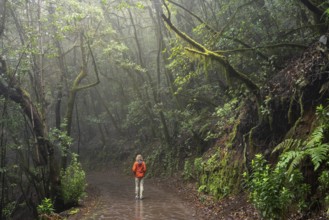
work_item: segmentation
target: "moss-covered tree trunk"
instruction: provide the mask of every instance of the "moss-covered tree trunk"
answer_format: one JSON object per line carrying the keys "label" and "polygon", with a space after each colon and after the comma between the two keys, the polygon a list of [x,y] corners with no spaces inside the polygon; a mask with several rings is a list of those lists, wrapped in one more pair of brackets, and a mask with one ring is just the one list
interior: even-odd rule
{"label": "moss-covered tree trunk", "polygon": [[[72,125],[73,119],[73,113],[76,100],[76,97],[79,91],[93,87],[99,84],[98,71],[95,59],[90,46],[89,42],[87,42],[87,46],[89,50],[92,60],[96,77],[96,82],[85,85],[81,85],[82,80],[88,76],[88,67],[86,54],[85,47],[86,46],[84,42],[85,37],[82,31],[80,34],[80,47],[82,59],[82,65],[81,69],[79,73],[73,82],[69,92],[66,112],[65,114],[66,132],[69,137],[71,134]],[[65,147],[65,149],[63,149],[64,153],[62,157],[62,167],[64,170],[67,166],[67,157],[68,147]]]}
{"label": "moss-covered tree trunk", "polygon": [[[28,93],[21,88],[16,82],[14,76],[9,75],[6,63],[4,59],[0,58],[1,67],[0,78],[0,95],[20,105],[20,106],[25,114],[29,119],[33,130],[33,134],[36,142],[35,145],[35,152],[34,150],[36,164],[40,166],[48,166],[49,170],[49,175],[50,191],[45,193],[49,194],[52,198],[56,198],[59,194],[59,172],[56,159],[54,153],[54,146],[49,140],[45,122],[38,109],[32,101]],[[5,78],[9,78],[10,80],[6,82]]]}

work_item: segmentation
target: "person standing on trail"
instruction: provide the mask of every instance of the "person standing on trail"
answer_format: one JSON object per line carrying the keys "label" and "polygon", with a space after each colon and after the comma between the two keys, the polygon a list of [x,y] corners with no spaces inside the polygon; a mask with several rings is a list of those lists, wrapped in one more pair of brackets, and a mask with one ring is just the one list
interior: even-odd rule
{"label": "person standing on trail", "polygon": [[138,199],[143,199],[144,183],[144,178],[146,171],[146,165],[144,161],[143,160],[142,155],[138,154],[136,157],[136,160],[133,165],[132,170],[135,176],[135,198]]}

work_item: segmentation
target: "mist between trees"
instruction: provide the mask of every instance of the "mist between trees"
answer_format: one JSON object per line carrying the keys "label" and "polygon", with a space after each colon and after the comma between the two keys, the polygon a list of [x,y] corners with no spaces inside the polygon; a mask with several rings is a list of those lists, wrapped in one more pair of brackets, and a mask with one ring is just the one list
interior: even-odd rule
{"label": "mist between trees", "polygon": [[[297,75],[275,81],[279,72],[299,57],[313,43],[326,34],[329,1],[287,0],[155,0],[149,1],[121,0],[0,0],[0,190],[0,219],[20,218],[19,215],[38,216],[38,205],[52,203],[57,212],[77,204],[85,189],[84,170],[117,165],[128,171],[136,153],[142,153],[148,163],[149,176],[170,175],[184,171],[185,177],[198,182],[200,192],[212,195],[216,200],[242,189],[242,173],[250,170],[250,162],[257,153],[268,153],[283,140],[285,135],[303,117],[305,104],[316,99],[311,105],[313,109],[327,97],[327,87],[317,88],[321,93],[305,96],[303,88],[312,83]],[[65,171],[75,169],[81,193],[70,198],[71,192],[64,183]],[[328,70],[325,63],[321,71],[313,70],[323,78],[309,77],[323,85],[327,85],[323,73]],[[277,109],[280,114],[278,123],[272,119]],[[318,50],[326,55],[326,47]],[[231,182],[238,177],[239,182]]]}

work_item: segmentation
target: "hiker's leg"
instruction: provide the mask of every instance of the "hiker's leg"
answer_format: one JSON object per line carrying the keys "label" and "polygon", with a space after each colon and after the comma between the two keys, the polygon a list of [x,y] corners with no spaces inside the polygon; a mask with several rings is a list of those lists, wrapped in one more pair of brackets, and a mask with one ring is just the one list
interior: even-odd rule
{"label": "hiker's leg", "polygon": [[140,198],[142,199],[143,198],[144,184],[144,178],[141,178],[140,181]]}
{"label": "hiker's leg", "polygon": [[137,178],[135,178],[135,197],[138,198],[139,196],[139,189],[140,191],[139,186],[139,179]]}

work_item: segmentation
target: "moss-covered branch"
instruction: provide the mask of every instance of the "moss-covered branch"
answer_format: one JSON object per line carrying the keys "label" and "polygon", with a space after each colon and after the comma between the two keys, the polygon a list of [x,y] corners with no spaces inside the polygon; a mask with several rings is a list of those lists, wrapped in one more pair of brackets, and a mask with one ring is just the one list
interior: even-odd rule
{"label": "moss-covered branch", "polygon": [[[206,29],[211,32],[214,36],[219,37],[220,37],[231,40],[247,48],[252,48],[251,46],[244,42],[239,39],[224,35],[224,32],[234,20],[234,18],[239,11],[244,7],[254,2],[254,0],[242,5],[238,7],[233,16],[230,18],[228,23],[226,23],[224,27],[219,31],[216,30],[207,23],[202,19],[194,13],[187,9],[183,6],[177,3],[172,1],[173,0],[169,0],[167,1],[178,7],[182,9],[188,13],[193,17],[198,20],[201,24],[203,24]],[[268,57],[255,49],[253,50],[255,50],[257,55],[258,55],[264,59],[268,60]]]}
{"label": "moss-covered branch", "polygon": [[[266,45],[266,46],[242,48],[233,50],[219,51],[222,53],[233,53],[238,52],[251,51],[261,49],[279,48],[284,47],[296,47],[302,49],[304,49],[309,48],[305,45],[293,43],[278,43],[280,44]],[[215,51],[216,53],[218,52],[216,51]]]}
{"label": "moss-covered branch", "polygon": [[226,70],[228,75],[232,77],[236,78],[245,84],[250,91],[254,94],[257,100],[258,104],[260,104],[261,100],[259,87],[246,75],[235,69],[228,61],[225,56],[221,55],[219,51],[215,52],[208,49],[204,46],[197,42],[186,34],[176,28],[172,23],[170,19],[163,14],[162,13],[162,17],[165,22],[170,28],[172,30],[181,38],[188,43],[193,47],[193,49],[187,48],[188,51],[200,54],[218,62],[223,65]]}
{"label": "moss-covered branch", "polygon": [[84,37],[82,33],[81,32],[80,41],[80,46],[82,57],[82,65],[80,73],[78,75],[73,82],[72,86],[70,90],[67,109],[65,117],[67,124],[67,133],[69,136],[71,132],[72,120],[74,105],[76,96],[79,91],[90,88],[95,86],[100,83],[99,76],[99,75],[95,59],[90,46],[89,42],[87,42],[90,54],[91,54],[93,64],[95,73],[96,75],[96,82],[85,85],[80,85],[82,81],[88,74],[87,65],[86,54],[84,46]]}

